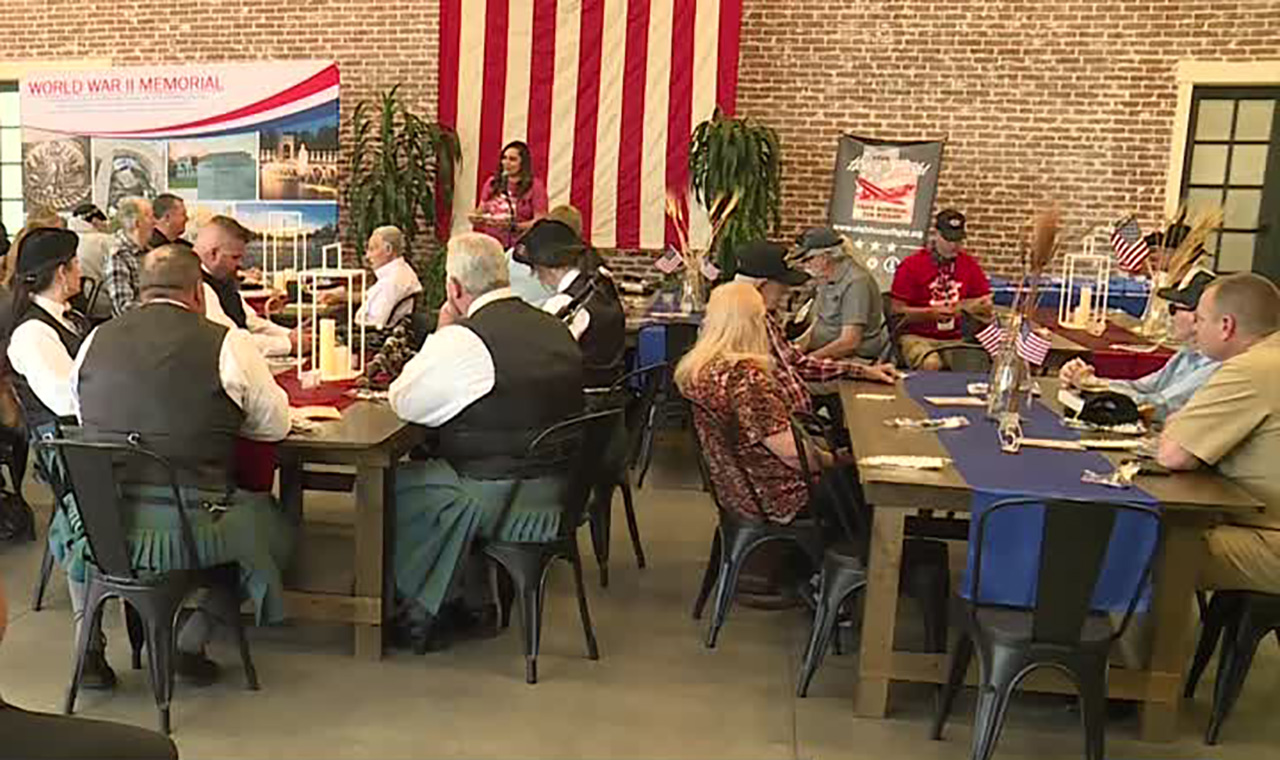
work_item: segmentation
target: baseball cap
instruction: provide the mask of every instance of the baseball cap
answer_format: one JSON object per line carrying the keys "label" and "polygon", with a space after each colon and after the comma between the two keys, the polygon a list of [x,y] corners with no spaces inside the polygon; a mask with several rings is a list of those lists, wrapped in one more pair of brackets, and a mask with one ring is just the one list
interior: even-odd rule
{"label": "baseball cap", "polygon": [[85,202],[76,206],[72,212],[72,215],[87,222],[100,221],[106,221],[107,217],[97,205],[91,202]]}
{"label": "baseball cap", "polygon": [[1194,270],[1188,273],[1178,285],[1164,288],[1157,291],[1157,296],[1171,303],[1193,310],[1197,308],[1200,299],[1204,291],[1215,279],[1215,275],[1205,270]]}
{"label": "baseball cap", "polygon": [[531,225],[529,229],[514,245],[512,253],[513,260],[531,266],[559,267],[574,265],[587,246],[567,223],[560,221],[544,218]]}
{"label": "baseball cap", "polygon": [[941,236],[949,242],[958,242],[964,240],[966,236],[966,218],[964,214],[954,209],[944,209],[937,214],[935,221],[935,226]]}
{"label": "baseball cap", "polygon": [[765,241],[753,241],[744,245],[736,251],[737,263],[737,273],[750,277],[770,280],[791,286],[798,286],[810,279],[808,274],[790,267],[786,262],[786,249],[781,245]]}
{"label": "baseball cap", "polygon": [[802,258],[824,252],[828,249],[842,245],[843,239],[835,230],[829,227],[814,227],[803,232],[797,238],[798,256]]}

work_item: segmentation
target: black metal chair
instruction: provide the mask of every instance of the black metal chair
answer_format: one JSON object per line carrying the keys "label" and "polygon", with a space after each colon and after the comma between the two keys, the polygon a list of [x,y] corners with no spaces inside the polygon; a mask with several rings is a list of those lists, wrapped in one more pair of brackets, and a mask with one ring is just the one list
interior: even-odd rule
{"label": "black metal chair", "polygon": [[[764,544],[778,541],[790,543],[800,548],[815,569],[821,567],[824,541],[817,522],[810,517],[798,517],[789,524],[774,523],[763,519],[752,519],[732,510],[721,499],[715,480],[711,478],[704,451],[704,437],[717,436],[726,450],[732,450],[740,434],[736,414],[729,420],[719,420],[714,412],[698,402],[691,402],[694,410],[694,424],[699,466],[718,512],[719,522],[713,538],[708,562],[693,612],[694,620],[700,619],[714,587],[715,599],[706,637],[706,648],[714,648],[734,600],[741,568],[750,554]],[[761,498],[748,473],[734,457],[729,458],[749,489],[752,501],[760,514],[765,514]]]}
{"label": "black metal chair", "polygon": [[615,488],[621,490],[630,537],[638,568],[645,569],[646,562],[634,506],[631,480],[636,469],[647,470],[652,451],[657,395],[666,384],[668,365],[664,362],[636,369],[622,376],[603,392],[606,397],[620,399],[626,436],[625,457],[616,471],[605,473],[608,480],[596,486],[607,490],[607,495],[601,496],[588,515],[590,521],[592,544],[599,569],[601,586],[608,587],[612,505],[612,495]]}
{"label": "black metal chair", "polygon": [[[521,605],[527,683],[536,684],[545,586],[550,565],[558,558],[567,561],[573,570],[579,609],[590,660],[599,659],[598,645],[591,622],[582,574],[582,562],[577,540],[577,529],[582,523],[592,482],[606,444],[622,411],[616,409],[586,414],[555,424],[538,434],[529,444],[524,471],[514,485],[496,524],[495,536],[500,536],[507,517],[525,481],[531,478],[553,476],[562,479],[560,500],[561,514],[557,536],[547,542],[517,542],[494,539],[479,544],[480,551],[504,570]],[[503,626],[509,624],[512,598],[501,600]]]}
{"label": "black metal chair", "polygon": [[1199,680],[1218,643],[1222,639],[1210,718],[1203,741],[1209,745],[1217,744],[1222,727],[1240,695],[1258,646],[1273,631],[1280,642],[1280,595],[1256,592],[1227,590],[1214,593],[1202,617],[1202,631],[1184,692],[1185,698],[1192,698]]}
{"label": "black metal chair", "polygon": [[[174,675],[172,657],[175,641],[175,620],[189,594],[201,589],[239,599],[239,566],[233,563],[201,567],[187,513],[190,508],[184,499],[172,464],[143,446],[137,435],[124,436],[101,436],[91,441],[57,439],[40,441],[35,445],[59,457],[82,520],[95,570],[90,576],[83,623],[78,641],[74,672],[63,712],[73,714],[91,629],[98,624],[105,600],[118,597],[140,617],[148,654],[149,672],[159,714],[159,729],[167,735],[170,730],[170,708]],[[164,473],[178,514],[186,568],[160,572],[133,567],[120,502],[120,486],[116,478],[130,467],[142,467],[149,473]],[[237,615],[229,622],[236,634],[248,688],[255,691],[259,686],[241,619]],[[132,666],[140,669],[140,644],[130,626],[134,643]]]}
{"label": "black metal chair", "polygon": [[[1091,760],[1104,758],[1107,693],[1108,657],[1113,643],[1122,635],[1145,592],[1163,529],[1159,513],[1149,508],[1132,504],[1015,498],[997,502],[977,518],[973,561],[968,590],[966,625],[950,661],[949,676],[931,727],[931,738],[939,739],[976,648],[979,662],[979,694],[974,723],[972,760],[986,760],[993,754],[1013,691],[1030,670],[1050,666],[1066,673],[1078,687],[1085,738],[1085,756]],[[980,594],[986,534],[993,515],[1043,508],[1038,577],[1034,603],[1029,609],[983,603]],[[1157,533],[1145,557],[1138,557],[1142,570],[1135,582],[1120,623],[1114,630],[1107,612],[1093,610],[1094,589],[1103,570],[1108,549],[1121,515],[1135,515],[1138,521],[1148,520]]]}
{"label": "black metal chair", "polygon": [[0,541],[30,541],[36,538],[34,512],[26,501],[22,489],[29,452],[29,447],[25,429],[0,429],[0,463],[8,472],[8,483],[13,491],[6,493],[4,477],[0,476]]}
{"label": "black metal chair", "polygon": [[969,343],[958,342],[938,346],[925,353],[920,360],[921,366],[927,358],[937,355],[942,358],[944,365],[948,370],[956,372],[988,372],[991,367],[991,357],[982,346]]}
{"label": "black metal chair", "polygon": [[879,358],[881,362],[889,362],[900,368],[907,368],[906,359],[902,352],[899,340],[906,323],[904,316],[894,311],[893,298],[889,293],[882,293],[882,300],[883,316],[889,339]]}

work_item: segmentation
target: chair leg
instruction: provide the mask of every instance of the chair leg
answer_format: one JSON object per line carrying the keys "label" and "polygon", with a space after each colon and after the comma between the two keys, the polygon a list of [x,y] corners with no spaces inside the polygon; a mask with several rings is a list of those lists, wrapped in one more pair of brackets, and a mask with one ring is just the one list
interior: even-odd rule
{"label": "chair leg", "polygon": [[1184,698],[1193,698],[1199,680],[1218,645],[1224,627],[1230,619],[1240,615],[1239,597],[1228,592],[1216,592],[1203,610],[1201,616],[1202,628],[1197,647],[1184,689]]}
{"label": "chair leg", "polygon": [[708,560],[697,599],[696,599],[692,615],[693,619],[697,620],[701,618],[705,605],[717,580],[720,557],[722,546],[720,531],[717,529],[714,533]]}
{"label": "chair leg", "polygon": [[1022,664],[1022,659],[1014,653],[997,649],[988,657],[989,667],[984,663],[983,683],[981,684],[974,724],[972,760],[989,760],[994,750],[1003,726],[1015,679]]}
{"label": "chair leg", "polygon": [[167,736],[170,732],[170,708],[173,689],[174,674],[172,660],[174,641],[173,616],[166,611],[149,610],[149,616],[145,619],[149,669],[149,673],[159,717],[159,731]]}
{"label": "chair leg", "polygon": [[63,713],[67,715],[73,714],[83,672],[84,659],[92,637],[92,632],[98,628],[106,596],[102,589],[90,579],[86,596],[84,613],[77,639],[72,679],[65,700]]}
{"label": "chair leg", "polygon": [[1085,735],[1085,756],[1087,760],[1104,760],[1107,716],[1107,663],[1105,659],[1100,659],[1095,663],[1090,663],[1093,667],[1081,667],[1076,670],[1079,692],[1081,718]]}
{"label": "chair leg", "polygon": [[722,547],[712,617],[708,629],[706,643],[706,648],[715,648],[720,630],[725,622],[734,600],[741,567],[746,557],[757,544],[750,544],[738,536],[736,540],[724,540]]}
{"label": "chair leg", "polygon": [[1205,740],[1206,745],[1215,745],[1226,718],[1230,713],[1241,692],[1258,645],[1263,637],[1253,627],[1247,611],[1224,643],[1220,659],[1210,720],[1206,731]]}
{"label": "chair leg", "polygon": [[573,571],[580,615],[587,647],[589,660],[599,660],[598,643],[594,631],[589,611],[583,578],[581,559],[577,549],[575,540],[575,545],[569,558]]}
{"label": "chair leg", "polygon": [[545,552],[503,545],[491,545],[484,551],[495,561],[502,566],[514,589],[514,595],[520,602],[526,665],[526,682],[533,685],[537,682],[537,657],[539,650],[543,600],[546,572],[551,556]]}
{"label": "chair leg", "polygon": [[39,574],[33,597],[32,607],[33,611],[38,611],[42,610],[44,597],[48,582],[53,570],[54,559],[50,548],[46,539]]}
{"label": "chair leg", "polygon": [[640,536],[636,514],[633,501],[633,496],[628,474],[623,477],[621,488],[628,528],[638,569],[646,569],[646,559]]}
{"label": "chair leg", "polygon": [[941,740],[944,727],[953,708],[955,697],[962,687],[973,656],[973,641],[969,633],[965,632],[959,636],[955,652],[951,655],[948,680],[942,689],[936,707],[930,738],[934,740]]}
{"label": "chair leg", "polygon": [[146,640],[145,626],[138,612],[128,602],[123,602],[127,632],[131,650],[131,669],[136,670],[141,669],[141,653]]}
{"label": "chair leg", "polygon": [[607,588],[609,584],[609,568],[613,487],[597,484],[592,491],[593,502],[590,509],[588,521],[593,550],[599,571],[601,588]]}
{"label": "chair leg", "polygon": [[[233,626],[238,645],[246,682],[246,688],[253,691],[259,690],[260,686],[255,666],[253,662],[245,628],[241,617],[238,613],[238,606],[228,607],[228,611],[235,610],[229,622]],[[231,595],[233,600],[237,592],[227,589],[223,592]]]}
{"label": "chair leg", "polygon": [[864,586],[865,581],[850,585],[844,584],[835,578],[835,573],[824,568],[821,578],[818,601],[808,645],[802,663],[797,685],[797,697],[802,698],[806,697],[812,679],[824,658],[827,648],[831,645],[840,610],[846,600],[855,592]]}

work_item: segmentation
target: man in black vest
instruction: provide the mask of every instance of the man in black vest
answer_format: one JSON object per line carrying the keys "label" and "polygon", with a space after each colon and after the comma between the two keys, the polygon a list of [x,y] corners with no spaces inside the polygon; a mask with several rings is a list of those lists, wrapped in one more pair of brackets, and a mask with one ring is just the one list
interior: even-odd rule
{"label": "man in black vest", "polygon": [[510,289],[505,254],[495,239],[475,233],[458,236],[449,242],[446,266],[446,304],[440,309],[438,327],[390,388],[390,403],[401,418],[439,430],[438,458],[401,469],[397,475],[396,585],[405,602],[404,620],[415,651],[422,652],[444,645],[435,620],[453,587],[474,535],[498,536],[503,539],[538,542],[556,535],[559,513],[552,479],[527,480],[503,526],[495,525],[530,440],[542,429],[581,412],[583,403],[582,355],[570,332],[560,320],[521,301]]}
{"label": "man in black vest", "polygon": [[203,272],[205,315],[209,320],[229,328],[233,327],[247,330],[264,356],[288,356],[294,351],[298,334],[257,314],[240,293],[238,273],[252,233],[230,217],[217,215],[200,229],[194,248],[200,258]]}
{"label": "man in black vest", "polygon": [[[236,561],[241,569],[242,593],[254,601],[259,622],[283,621],[281,572],[291,552],[294,529],[268,494],[236,490],[232,473],[236,437],[278,442],[290,432],[288,401],[248,334],[205,320],[200,262],[189,247],[169,244],[147,254],[141,266],[142,306],[98,327],[84,342],[72,374],[72,395],[85,433],[139,434],[144,445],[168,459],[177,469],[186,504],[199,559],[204,566]],[[168,487],[145,482],[125,482],[121,487],[135,557],[150,557],[156,571],[180,567],[183,561],[182,536]],[[218,668],[203,652],[214,622],[238,613],[239,600],[208,598],[180,633],[175,668],[179,675],[200,685],[215,680]]]}

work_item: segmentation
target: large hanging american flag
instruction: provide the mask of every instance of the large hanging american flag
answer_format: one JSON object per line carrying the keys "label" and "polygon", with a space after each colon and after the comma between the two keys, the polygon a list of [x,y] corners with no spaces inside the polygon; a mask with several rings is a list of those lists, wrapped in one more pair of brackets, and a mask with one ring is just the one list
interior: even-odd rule
{"label": "large hanging american flag", "polygon": [[[458,131],[463,155],[452,214],[453,233],[471,228],[467,216],[497,164],[502,145],[520,139],[530,144],[534,176],[545,181],[550,207],[569,202],[582,212],[585,236],[597,247],[660,249],[677,241],[665,213],[668,188],[682,194],[688,182],[688,143],[694,125],[710,117],[716,105],[730,115],[735,107],[742,0],[441,0],[439,120]],[[708,236],[705,215],[690,213],[692,245]]]}

